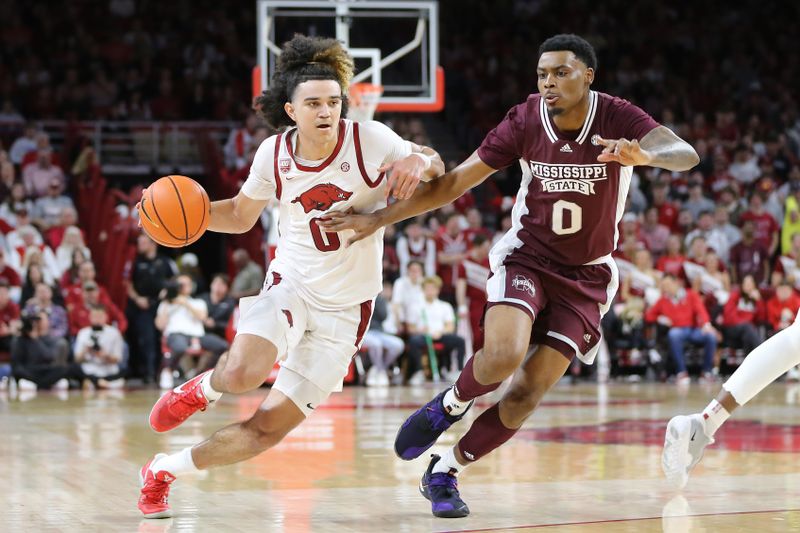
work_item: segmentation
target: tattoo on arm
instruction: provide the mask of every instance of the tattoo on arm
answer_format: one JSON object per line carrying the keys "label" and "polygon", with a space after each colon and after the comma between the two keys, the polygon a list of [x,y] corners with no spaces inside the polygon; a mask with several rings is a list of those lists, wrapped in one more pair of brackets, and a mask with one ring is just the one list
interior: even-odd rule
{"label": "tattoo on arm", "polygon": [[679,137],[667,127],[659,126],[647,133],[639,142],[640,147],[650,153],[652,157],[650,166],[677,171],[683,171],[691,169],[699,163],[699,157],[693,147]]}

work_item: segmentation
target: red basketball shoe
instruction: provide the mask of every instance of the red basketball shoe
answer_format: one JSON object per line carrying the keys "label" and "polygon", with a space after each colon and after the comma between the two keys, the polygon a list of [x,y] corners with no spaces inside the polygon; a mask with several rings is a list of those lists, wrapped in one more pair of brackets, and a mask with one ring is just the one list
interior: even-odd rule
{"label": "red basketball shoe", "polygon": [[181,424],[190,416],[199,410],[204,411],[209,406],[209,401],[203,392],[201,384],[202,378],[213,371],[211,370],[202,373],[165,394],[158,400],[152,409],[149,418],[149,422],[153,430],[157,432],[165,432],[173,429]]}
{"label": "red basketball shoe", "polygon": [[153,472],[150,467],[153,462],[162,457],[166,457],[166,454],[157,454],[154,458],[147,462],[140,471],[140,479],[141,489],[138,507],[143,514],[145,518],[167,518],[172,516],[172,512],[167,502],[171,483],[176,479],[173,475],[166,471]]}

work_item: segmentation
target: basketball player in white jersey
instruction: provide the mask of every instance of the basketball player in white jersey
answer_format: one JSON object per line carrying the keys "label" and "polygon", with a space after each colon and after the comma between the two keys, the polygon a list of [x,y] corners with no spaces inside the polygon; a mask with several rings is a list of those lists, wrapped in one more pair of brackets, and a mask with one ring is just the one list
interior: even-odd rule
{"label": "basketball player in white jersey", "polygon": [[139,508],[147,518],[170,517],[167,498],[171,482],[183,474],[249,459],[278,443],[332,393],[338,390],[367,329],[373,300],[382,288],[382,233],[346,248],[348,233],[323,232],[316,221],[326,212],[344,210],[370,212],[385,206],[390,191],[398,198],[409,198],[419,181],[443,174],[444,164],[434,150],[405,141],[380,122],[370,121],[359,124],[345,119],[347,104],[346,92],[353,70],[353,61],[338,41],[297,35],[285,45],[271,86],[255,103],[273,127],[294,126],[264,141],[257,151],[248,179],[235,198],[211,203],[209,230],[226,233],[248,232],[270,200],[279,201],[279,238],[276,257],[272,262],[260,295],[241,300],[237,335],[230,350],[215,367],[162,396],[150,413],[150,425],[158,432],[169,431],[225,393],[245,393],[262,385],[279,357],[284,359],[276,381],[262,405],[249,420],[222,428],[205,441],[172,455],[158,454],[141,469],[142,486]]}
{"label": "basketball player in white jersey", "polygon": [[748,354],[740,366],[723,385],[719,394],[702,412],[690,415],[679,415],[670,420],[667,427],[662,458],[662,468],[668,480],[677,488],[682,488],[687,484],[690,470],[700,461],[707,446],[714,443],[714,435],[729,417],[734,410],[748,402],[771,383],[792,368],[800,364],[800,313],[793,324],[777,333]]}

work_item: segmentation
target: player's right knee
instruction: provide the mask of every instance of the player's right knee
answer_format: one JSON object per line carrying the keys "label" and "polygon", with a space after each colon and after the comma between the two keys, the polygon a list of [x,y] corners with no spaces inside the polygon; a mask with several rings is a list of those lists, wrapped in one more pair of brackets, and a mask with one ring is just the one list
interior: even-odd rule
{"label": "player's right knee", "polygon": [[227,364],[222,373],[222,381],[224,382],[226,391],[230,393],[238,394],[252,390],[260,385],[260,378],[253,377],[244,365],[235,365]]}

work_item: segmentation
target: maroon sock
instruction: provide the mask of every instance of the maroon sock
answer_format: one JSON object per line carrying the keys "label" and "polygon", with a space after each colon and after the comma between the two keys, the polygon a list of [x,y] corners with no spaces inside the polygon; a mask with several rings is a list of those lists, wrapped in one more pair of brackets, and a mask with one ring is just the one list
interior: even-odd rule
{"label": "maroon sock", "polygon": [[499,416],[499,404],[495,404],[476,419],[466,434],[458,441],[458,448],[464,458],[471,462],[476,461],[510,439],[518,430],[505,427],[502,423]]}
{"label": "maroon sock", "polygon": [[468,401],[488,393],[498,388],[503,381],[486,385],[480,383],[474,378],[473,363],[475,356],[467,361],[456,382],[455,387],[455,392],[458,399],[464,402]]}

